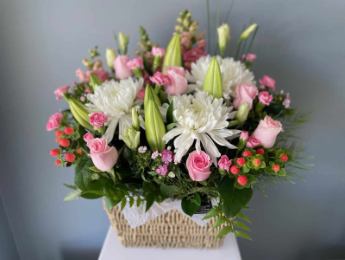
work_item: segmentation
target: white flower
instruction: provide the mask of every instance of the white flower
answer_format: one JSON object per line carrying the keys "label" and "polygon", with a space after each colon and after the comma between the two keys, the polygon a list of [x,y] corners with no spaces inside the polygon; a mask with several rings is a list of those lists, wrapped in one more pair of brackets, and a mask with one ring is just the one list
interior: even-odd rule
{"label": "white flower", "polygon": [[170,178],[174,178],[175,176],[174,172],[169,172],[168,175]]}
{"label": "white flower", "polygon": [[112,80],[106,81],[100,86],[96,85],[95,90],[93,94],[88,94],[87,97],[92,103],[86,104],[90,113],[99,112],[103,112],[104,114],[109,116],[108,121],[108,127],[103,137],[106,138],[108,143],[113,139],[114,133],[117,126],[119,123],[119,136],[124,134],[124,128],[131,125],[132,121],[131,109],[136,106],[142,104],[143,100],[136,100],[136,96],[138,92],[143,86],[143,78],[139,79],[139,81],[135,81],[131,78],[118,81]]}
{"label": "white flower", "polygon": [[223,99],[217,99],[205,92],[201,91],[196,93],[195,97],[191,95],[174,96],[174,110],[173,114],[177,122],[176,127],[166,133],[163,139],[167,142],[177,136],[174,142],[174,145],[177,150],[175,157],[175,162],[179,162],[193,144],[194,140],[196,140],[195,146],[197,151],[201,152],[201,142],[204,149],[212,159],[216,166],[217,164],[217,159],[216,158],[221,156],[214,142],[221,146],[225,146],[231,149],[236,149],[236,146],[230,144],[226,139],[242,132],[238,130],[232,130],[226,129],[228,125],[227,119],[235,118],[236,112],[229,113],[232,111],[232,107],[228,107],[223,103]]}
{"label": "white flower", "polygon": [[145,146],[141,146],[138,148],[138,152],[141,153],[145,153],[147,151],[147,147]]}
{"label": "white flower", "polygon": [[[219,56],[217,56],[218,63],[219,63],[222,76],[223,90],[223,95],[225,99],[229,99],[231,96],[236,98],[236,91],[235,93],[236,86],[243,83],[246,84],[256,85],[253,73],[247,69],[243,63],[239,61],[236,61],[232,58],[222,58]],[[186,71],[186,76],[189,82],[196,83],[196,85],[194,84],[189,85],[189,89],[196,88],[202,89],[208,68],[211,62],[213,57],[209,55],[199,58],[196,63],[191,63],[191,72]]]}
{"label": "white flower", "polygon": [[152,153],[151,157],[152,159],[156,159],[159,155],[159,153],[160,152],[156,151]]}

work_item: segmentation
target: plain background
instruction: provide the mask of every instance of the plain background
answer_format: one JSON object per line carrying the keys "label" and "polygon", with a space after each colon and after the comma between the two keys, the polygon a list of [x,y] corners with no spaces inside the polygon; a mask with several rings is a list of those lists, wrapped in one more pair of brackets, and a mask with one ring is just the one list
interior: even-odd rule
{"label": "plain background", "polygon": [[[3,203],[0,207],[0,259],[46,260],[75,259],[96,259],[110,224],[99,200],[62,202],[69,190],[62,186],[62,182],[73,183],[73,170],[55,166],[48,152],[56,146],[53,133],[44,131],[48,116],[67,106],[66,101],[56,101],[53,92],[57,87],[74,83],[76,69],[82,68],[81,59],[88,57],[87,50],[98,44],[103,59],[105,47],[114,47],[113,30],[130,34],[129,52],[133,58],[139,36],[138,25],[143,25],[147,30],[152,41],[166,47],[171,37],[178,13],[185,8],[192,12],[193,18],[200,21],[199,30],[207,30],[206,2],[201,0],[147,1],[91,1],[1,0],[0,5],[0,62],[1,164],[0,190]],[[314,155],[314,173],[302,173],[307,182],[296,180],[296,185],[286,184],[266,187],[267,199],[257,192],[249,205],[254,210],[246,212],[252,221],[251,225],[253,242],[238,239],[243,259],[287,260],[296,259],[345,259],[345,196],[344,153],[345,107],[344,103],[345,61],[344,43],[345,39],[345,0],[306,1],[266,0],[238,1],[234,5],[229,21],[232,39],[226,52],[229,56],[244,24],[249,24],[251,17],[260,27],[252,52],[259,56],[252,67],[257,79],[266,74],[276,79],[278,89],[288,90],[291,94],[293,106],[314,110],[311,121],[299,134],[307,144],[306,155]],[[211,0],[212,51],[215,43],[215,25],[218,1]],[[225,17],[230,1],[221,0],[220,11],[221,22]]]}

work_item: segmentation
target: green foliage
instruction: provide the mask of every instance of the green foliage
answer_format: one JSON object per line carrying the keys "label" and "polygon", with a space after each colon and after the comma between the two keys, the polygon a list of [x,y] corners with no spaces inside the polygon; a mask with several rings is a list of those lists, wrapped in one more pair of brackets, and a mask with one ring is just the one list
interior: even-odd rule
{"label": "green foliage", "polygon": [[195,193],[195,194],[189,197],[183,198],[181,202],[181,205],[184,212],[185,213],[190,216],[192,216],[197,212],[200,207],[201,203],[201,198],[199,194],[197,193]]}
{"label": "green foliage", "polygon": [[235,230],[235,235],[238,237],[244,238],[250,240],[252,240],[250,236],[244,232],[240,230]]}

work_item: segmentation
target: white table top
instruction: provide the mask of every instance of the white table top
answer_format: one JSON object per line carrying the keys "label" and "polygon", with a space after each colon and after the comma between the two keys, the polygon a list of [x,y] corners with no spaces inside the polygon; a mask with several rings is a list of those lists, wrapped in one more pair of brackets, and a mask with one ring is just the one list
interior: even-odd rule
{"label": "white table top", "polygon": [[110,226],[98,260],[133,260],[154,260],[158,259],[171,260],[176,260],[179,258],[182,260],[186,259],[205,260],[213,259],[222,260],[241,260],[241,256],[239,250],[236,238],[233,233],[227,235],[223,245],[220,249],[205,249],[183,248],[170,248],[166,249],[158,248],[126,248],[121,245],[113,228]]}

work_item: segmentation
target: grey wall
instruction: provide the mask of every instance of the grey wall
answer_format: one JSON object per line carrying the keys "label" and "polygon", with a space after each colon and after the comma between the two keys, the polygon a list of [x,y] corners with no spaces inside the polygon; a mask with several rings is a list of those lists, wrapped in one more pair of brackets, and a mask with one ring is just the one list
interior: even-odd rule
{"label": "grey wall", "polygon": [[[130,34],[129,52],[133,54],[139,37],[138,26],[142,25],[147,29],[152,40],[166,46],[171,36],[177,15],[183,8],[188,8],[200,23],[200,29],[207,29],[205,1],[198,0],[150,1],[89,1],[1,0],[0,5],[0,59],[1,99],[0,103],[1,123],[1,170],[0,189],[21,259],[96,259],[105,236],[109,223],[100,200],[63,202],[64,196],[69,192],[61,183],[73,183],[73,170],[55,166],[48,152],[55,147],[54,135],[45,131],[45,124],[51,114],[67,106],[64,101],[55,101],[53,91],[60,85],[73,84],[75,70],[82,67],[80,60],[88,55],[86,50],[98,44],[103,55],[104,48],[113,46],[112,30],[123,31]],[[251,18],[261,26],[253,50],[259,57],[252,68],[257,77],[267,74],[277,79],[277,88],[290,91],[293,105],[314,109],[313,121],[299,132],[307,144],[306,155],[316,155],[314,173],[303,174],[306,182],[296,181],[297,185],[280,185],[276,188],[270,185],[266,189],[267,199],[257,192],[249,205],[254,209],[247,214],[252,220],[252,242],[239,240],[240,248],[244,259],[334,259],[345,258],[345,180],[343,168],[345,137],[344,73],[345,57],[344,47],[345,1],[284,1],[236,1],[230,20],[233,47],[244,24],[248,24]],[[210,1],[213,27],[215,23],[217,1]],[[225,17],[229,1],[221,0],[221,18]]]}

